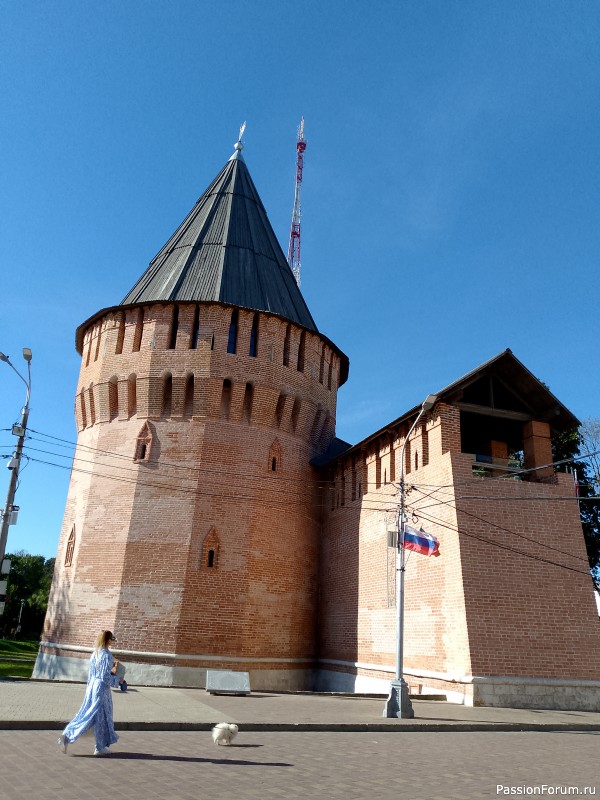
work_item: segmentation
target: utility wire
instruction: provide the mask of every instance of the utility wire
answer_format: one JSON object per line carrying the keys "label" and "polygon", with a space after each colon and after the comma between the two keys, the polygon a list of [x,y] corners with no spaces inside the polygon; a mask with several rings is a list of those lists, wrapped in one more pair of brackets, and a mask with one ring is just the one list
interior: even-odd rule
{"label": "utility wire", "polygon": [[[476,520],[484,523],[496,529],[543,547],[547,549],[550,549],[573,558],[587,562],[587,558],[575,555],[549,544],[530,537],[501,525],[458,506],[455,499],[441,502],[458,513],[463,514]],[[418,516],[421,511],[426,510],[432,506],[414,507],[414,512]],[[577,498],[569,498],[575,502]],[[453,507],[451,503],[455,504]]]}
{"label": "utility wire", "polygon": [[[55,467],[66,470],[70,469],[74,472],[87,475],[91,475],[116,481],[129,483],[153,489],[163,489],[173,493],[188,495],[208,497],[234,501],[257,501],[256,495],[246,495],[233,493],[229,494],[225,494],[218,492],[203,491],[192,487],[179,487],[171,485],[156,483],[148,483],[131,478],[100,473],[75,467],[71,467],[40,459],[29,457],[32,462]],[[270,499],[268,505],[272,507],[280,507],[284,510],[289,510],[290,502],[279,503]],[[320,503],[316,500],[311,504],[318,508]],[[314,519],[311,515],[305,513],[304,516],[309,519]],[[290,498],[298,500],[298,495],[294,498]]]}
{"label": "utility wire", "polygon": [[[459,530],[455,527],[447,524],[438,518],[428,515],[424,515],[427,521],[456,533],[460,536],[465,536],[480,541],[485,544],[512,552],[540,562],[545,563],[580,574],[589,576],[589,570],[584,571],[576,568],[547,559],[537,555],[531,554],[500,542],[495,542],[481,536],[468,532]],[[539,543],[542,546],[546,546]]]}
{"label": "utility wire", "polygon": [[[540,562],[545,563],[580,574],[589,575],[589,571],[584,571],[538,556],[526,552],[506,544],[488,539],[469,532],[459,530],[456,526],[449,525],[438,517],[424,513],[417,508],[412,510],[420,517],[424,517],[426,521],[456,533],[460,536],[464,536],[480,541],[485,544],[512,552]],[[149,484],[133,479],[107,475],[101,476],[118,481],[147,486],[149,488],[164,488],[174,492],[190,495],[213,497],[240,502],[257,499],[253,496],[236,494],[226,495],[215,492],[204,492],[200,490],[190,488],[167,486],[159,484]],[[67,465],[62,465],[30,457],[30,461],[69,470]],[[289,502],[281,504],[272,501],[268,504],[272,507],[280,507],[285,510],[289,510]],[[72,467],[73,471],[84,474],[93,475],[92,471]],[[547,544],[530,540],[537,545],[547,549]],[[370,508],[369,510],[393,511],[389,508]],[[315,520],[310,514],[302,513],[305,518]],[[494,525],[488,521],[483,520],[489,524]],[[569,557],[578,557],[569,555]]]}
{"label": "utility wire", "polygon": [[[130,456],[124,454],[92,447],[81,443],[77,443],[29,428],[29,433],[36,433],[41,436],[63,443],[60,447],[82,448],[89,451],[102,453],[114,457],[130,461]],[[545,468],[564,465],[600,454],[600,449],[593,452],[564,459],[552,463],[506,475],[493,476],[485,480],[496,480],[512,478],[516,475],[534,472]],[[162,466],[166,466],[187,471],[191,470],[211,472],[211,470],[201,467],[188,467],[168,462],[152,462]],[[430,484],[411,484],[417,487],[454,488],[464,485],[473,485],[469,482],[457,482],[457,483],[438,486]],[[318,480],[319,485],[330,487],[335,486],[336,478],[329,480]],[[238,473],[234,472],[220,471],[220,474],[227,474],[237,477]],[[378,485],[376,482],[363,481],[363,485],[368,486]],[[400,485],[395,482],[389,482],[398,489]],[[592,488],[592,485],[580,484]],[[36,440],[33,436],[28,437]]]}
{"label": "utility wire", "polygon": [[[121,459],[131,464],[132,460],[131,456],[125,454],[93,447],[80,443],[73,443],[63,439],[45,434],[40,434],[36,431],[34,432],[38,434],[65,444],[58,444],[59,447],[81,449],[92,454],[98,453],[113,458]],[[195,466],[186,466],[163,461],[151,461],[146,463],[154,466],[171,468],[187,472],[206,473],[213,475],[215,474],[239,478],[239,472],[219,469],[218,472],[207,467]],[[328,487],[333,485],[332,481],[319,479],[315,484]],[[64,456],[60,454],[49,451],[40,451],[59,457],[72,457],[75,459],[84,460],[77,456]],[[27,438],[42,444],[49,444],[42,439],[38,439],[34,436],[27,436]],[[280,480],[297,484],[294,479],[283,476],[279,476]],[[134,467],[117,467],[120,469],[137,469]],[[87,463],[97,463],[102,466],[102,463],[95,461]],[[28,449],[35,450],[30,445]]]}

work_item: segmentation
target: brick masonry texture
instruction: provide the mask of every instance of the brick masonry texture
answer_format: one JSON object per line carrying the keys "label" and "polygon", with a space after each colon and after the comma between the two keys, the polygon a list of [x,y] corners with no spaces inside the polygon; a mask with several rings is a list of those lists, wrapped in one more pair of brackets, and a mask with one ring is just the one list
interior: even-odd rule
{"label": "brick masonry texture", "polygon": [[[536,475],[536,481],[505,480],[474,476],[471,455],[461,452],[459,409],[439,403],[409,441],[412,464],[406,475],[406,501],[410,521],[439,538],[441,558],[409,554],[405,576],[404,666],[407,672],[422,673],[422,677],[405,676],[415,692],[423,685],[444,691],[457,691],[461,676],[499,676],[536,679],[598,680],[600,636],[573,481],[569,475]],[[347,663],[327,668],[375,678],[388,678],[396,656],[395,549],[388,547],[387,528],[395,526],[398,490],[388,479],[398,473],[398,457],[407,431],[401,428],[376,438],[349,464],[342,455],[331,473],[334,500],[325,521],[321,548],[319,658]],[[363,494],[352,501],[350,492],[338,484],[355,472],[359,475]],[[531,465],[548,463],[548,448],[537,442],[538,454],[530,454]],[[548,441],[548,425],[536,423],[536,438]]]}
{"label": "brick masonry texture", "polygon": [[[250,335],[255,313],[238,311],[236,353],[228,352],[233,309],[216,305],[180,305],[159,304],[106,315],[84,335],[81,374],[74,407],[80,436],[67,503],[43,640],[88,647],[101,627],[119,631],[119,647],[132,651],[177,654],[177,665],[219,666],[219,662],[186,661],[186,655],[243,658],[280,662],[278,669],[298,668],[297,658],[306,661],[308,674],[315,658],[320,497],[317,471],[308,462],[327,448],[334,433],[339,357],[319,335],[303,331],[274,316],[259,315],[257,355],[250,355]],[[241,661],[235,668],[262,666]],[[70,538],[73,558],[66,558]]]}
{"label": "brick masonry texture", "polygon": [[[326,670],[336,686],[384,685],[394,672],[396,641],[396,550],[388,545],[388,530],[395,526],[403,445],[408,518],[440,539],[441,558],[410,554],[406,569],[404,660],[410,687],[472,694],[468,676],[533,680],[598,681],[600,637],[572,479],[541,468],[526,481],[485,477],[473,471],[473,455],[462,452],[461,413],[457,406],[439,402],[405,442],[411,421],[396,424],[317,471],[309,461],[325,452],[335,434],[336,396],[340,375],[340,355],[326,339],[272,315],[218,305],[157,303],[108,312],[90,324],[82,338],[82,367],[75,400],[78,440],[44,635],[46,656],[85,657],[72,649],[90,647],[99,628],[115,629],[130,661],[173,667],[222,667],[250,671],[261,688],[282,688],[276,674],[288,673],[288,688],[313,689],[315,676]],[[524,466],[536,469],[552,461],[548,423],[533,421],[522,426]],[[504,443],[493,440],[492,454],[502,456]],[[255,355],[250,331],[259,324]]]}

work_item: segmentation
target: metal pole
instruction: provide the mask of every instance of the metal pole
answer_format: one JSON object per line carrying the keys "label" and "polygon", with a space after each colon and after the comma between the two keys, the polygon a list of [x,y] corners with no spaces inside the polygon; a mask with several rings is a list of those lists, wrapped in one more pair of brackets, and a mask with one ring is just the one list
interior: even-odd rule
{"label": "metal pole", "polygon": [[27,389],[26,399],[24,407],[22,408],[20,426],[21,430],[18,439],[16,448],[12,459],[14,466],[11,471],[6,501],[2,514],[2,524],[0,532],[0,563],[5,554],[9,528],[17,486],[22,454],[26,433],[29,411],[29,402],[31,387],[31,378],[30,367],[31,353],[28,349],[23,351],[29,353],[29,357],[25,356],[28,366],[28,381],[26,381],[6,356],[0,353],[0,360],[5,361],[17,374],[26,385]]}
{"label": "metal pole", "polygon": [[399,511],[397,521],[397,565],[398,581],[396,643],[397,647],[395,679],[390,682],[390,692],[384,707],[383,716],[387,718],[414,718],[414,711],[409,696],[409,688],[403,677],[404,612],[404,596],[405,558],[404,542],[405,530],[405,451],[406,445],[423,414],[431,409],[437,400],[437,396],[430,394],[423,403],[418,415],[404,439],[400,453]]}

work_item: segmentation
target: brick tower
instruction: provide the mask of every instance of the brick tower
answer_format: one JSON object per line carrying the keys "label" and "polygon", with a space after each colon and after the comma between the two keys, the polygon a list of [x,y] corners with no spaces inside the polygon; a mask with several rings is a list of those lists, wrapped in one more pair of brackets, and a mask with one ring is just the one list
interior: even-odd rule
{"label": "brick tower", "polygon": [[394,540],[400,476],[406,479],[406,509],[410,525],[421,527],[439,540],[441,557],[431,559],[411,552],[406,567],[403,674],[413,693],[442,693],[454,701],[475,705],[544,708],[596,711],[600,703],[600,633],[573,476],[554,472],[551,438],[578,427],[575,417],[508,349],[436,393],[437,403],[412,430],[419,408],[414,408],[328,462],[332,489],[321,535],[321,562],[318,689],[329,691],[387,691],[396,668],[397,580]]}
{"label": "brick tower", "polygon": [[83,677],[89,652],[99,628],[116,630],[119,650],[133,684],[203,686],[206,667],[250,671],[252,688],[310,688],[315,663],[320,499],[318,474],[310,462],[327,451],[334,438],[337,388],[348,378],[348,358],[318,331],[275,236],[241,153],[240,141],[231,158],[120,305],[101,310],[77,329],[77,345],[82,361],[75,405],[78,439],[45,627],[34,676],[70,679]]}

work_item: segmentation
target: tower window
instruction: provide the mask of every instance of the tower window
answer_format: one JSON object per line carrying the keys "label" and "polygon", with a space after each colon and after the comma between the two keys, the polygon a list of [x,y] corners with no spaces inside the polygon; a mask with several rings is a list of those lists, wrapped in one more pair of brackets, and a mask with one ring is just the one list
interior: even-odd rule
{"label": "tower window", "polygon": [[276,438],[270,447],[269,454],[269,472],[276,472],[280,469],[281,465],[281,447],[279,442]]}
{"label": "tower window", "polygon": [[170,335],[168,349],[176,349],[178,329],[179,325],[179,308],[176,304],[173,308],[173,312]]}
{"label": "tower window", "polygon": [[119,316],[118,328],[117,339],[115,350],[115,354],[121,354],[122,352],[125,333],[125,314],[122,312]]}
{"label": "tower window", "polygon": [[137,393],[136,388],[137,378],[135,374],[131,374],[128,378],[127,388],[128,396],[127,394],[128,404],[128,416],[130,417],[137,413]]}
{"label": "tower window", "polygon": [[425,423],[421,427],[422,445],[422,465],[425,466],[429,463],[429,442],[428,431]]}
{"label": "tower window", "polygon": [[163,378],[163,384],[162,407],[161,415],[164,419],[170,417],[172,412],[172,378],[171,374],[166,374]]}
{"label": "tower window", "polygon": [[292,408],[291,417],[291,424],[292,432],[296,432],[299,417],[301,401],[298,397],[296,397]]}
{"label": "tower window", "polygon": [[88,397],[89,401],[90,415],[91,425],[94,425],[96,421],[95,405],[93,384],[91,384],[88,390]]}
{"label": "tower window", "polygon": [[235,354],[237,349],[238,321],[238,310],[234,309],[232,313],[230,325],[229,330],[228,340],[227,353]]}
{"label": "tower window", "polygon": [[280,427],[281,425],[285,403],[286,395],[282,392],[279,397],[276,405],[275,414],[275,420],[277,427]]}
{"label": "tower window", "polygon": [[133,340],[132,352],[136,352],[140,351],[143,332],[144,320],[144,309],[140,308],[138,312],[138,317],[136,323]]}
{"label": "tower window", "polygon": [[313,422],[311,430],[310,437],[311,441],[315,444],[318,442],[321,422],[323,415],[323,411],[320,405],[317,409]]}
{"label": "tower window", "polygon": [[186,378],[184,398],[184,416],[189,417],[193,416],[194,392],[194,374],[188,374]]}
{"label": "tower window", "polygon": [[90,333],[89,329],[86,335],[87,339],[87,350],[86,363],[86,367],[89,365],[90,361],[92,345],[91,331]]}
{"label": "tower window", "polygon": [[250,340],[249,355],[252,357],[256,357],[258,352],[258,345],[259,323],[259,315],[255,314],[253,318]]}
{"label": "tower window", "polygon": [[64,565],[67,567],[72,565],[72,563],[75,545],[75,526],[73,526],[71,530],[67,544],[65,556],[65,560]]}
{"label": "tower window", "polygon": [[221,417],[228,420],[229,416],[231,403],[232,389],[232,385],[230,379],[224,379],[223,384],[221,402]]}
{"label": "tower window", "polygon": [[250,423],[251,419],[252,412],[253,398],[253,387],[251,383],[247,383],[245,388],[243,410],[243,415],[246,422]]}
{"label": "tower window", "polygon": [[192,331],[190,341],[190,349],[197,349],[199,336],[199,305],[196,305],[194,312],[194,316],[193,320]]}
{"label": "tower window", "polygon": [[79,396],[80,402],[80,407],[82,427],[84,428],[87,427],[87,418],[85,398],[84,389],[82,389]]}
{"label": "tower window", "polygon": [[297,366],[297,371],[303,372],[305,365],[305,341],[306,335],[305,331],[302,331],[300,341],[298,353]]}
{"label": "tower window", "polygon": [[218,569],[218,562],[220,546],[219,537],[215,528],[213,526],[206,536],[202,545],[201,566],[208,569]]}
{"label": "tower window", "polygon": [[99,323],[97,327],[97,335],[95,353],[94,357],[94,361],[97,361],[99,355],[101,339],[102,325],[102,323]]}
{"label": "tower window", "polygon": [[148,462],[150,459],[152,440],[153,438],[151,429],[148,423],[146,422],[138,435],[136,443],[136,449],[134,457],[134,461],[139,462]]}
{"label": "tower window", "polygon": [[112,376],[108,384],[109,415],[109,419],[112,420],[118,416],[118,389],[117,376]]}
{"label": "tower window", "polygon": [[283,366],[289,366],[290,354],[291,327],[289,324],[287,324],[284,342],[283,355]]}

